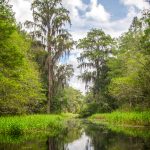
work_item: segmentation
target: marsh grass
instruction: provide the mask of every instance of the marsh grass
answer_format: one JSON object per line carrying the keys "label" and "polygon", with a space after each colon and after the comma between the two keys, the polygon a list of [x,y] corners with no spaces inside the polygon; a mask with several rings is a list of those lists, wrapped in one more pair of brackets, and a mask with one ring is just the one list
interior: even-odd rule
{"label": "marsh grass", "polygon": [[0,142],[3,143],[22,143],[26,141],[29,141],[38,139],[43,140],[47,140],[47,137],[55,137],[60,135],[66,132],[67,125],[68,121],[72,121],[72,119],[77,117],[77,115],[76,114],[66,113],[62,113],[64,114],[54,115],[36,115],[24,116],[4,117],[0,117]]}
{"label": "marsh grass", "polygon": [[103,122],[111,124],[119,125],[123,125],[140,126],[150,126],[150,111],[138,112],[120,112],[116,111],[116,112],[101,114],[95,114],[88,118],[91,120],[97,120],[99,122]]}
{"label": "marsh grass", "polygon": [[52,134],[56,134],[56,133],[61,131],[63,128],[63,122],[64,118],[62,116],[58,115],[32,115],[28,116],[23,116],[5,117],[0,117],[0,134],[17,135],[17,136],[25,134],[30,134],[42,132],[51,132]]}

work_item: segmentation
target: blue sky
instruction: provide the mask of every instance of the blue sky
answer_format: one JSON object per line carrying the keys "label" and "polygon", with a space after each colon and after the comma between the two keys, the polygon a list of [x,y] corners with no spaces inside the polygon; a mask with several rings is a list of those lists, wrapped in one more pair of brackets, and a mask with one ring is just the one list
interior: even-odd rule
{"label": "blue sky", "polygon": [[[114,20],[120,19],[125,17],[127,12],[128,11],[126,6],[121,3],[121,1],[117,0],[98,0],[98,3],[100,3],[104,6],[106,10],[110,12],[111,16],[111,19]],[[90,2],[90,0],[83,0],[84,3],[89,4]]]}
{"label": "blue sky", "polygon": [[[73,35],[74,40],[77,40],[84,37],[88,31],[92,28],[99,28],[103,29],[106,33],[111,35],[113,37],[118,37],[123,33],[127,31],[132,21],[133,17],[138,16],[140,16],[140,12],[145,8],[150,8],[149,4],[143,0],[62,0],[63,2],[64,7],[65,7],[70,11],[70,15],[72,22],[72,27],[68,28],[69,32]],[[15,14],[17,21],[18,22],[22,22],[22,23],[27,20],[32,20],[32,13],[30,9],[32,0],[10,0],[10,2],[13,6],[13,9],[16,14]],[[74,66],[75,74],[72,78],[70,82],[70,85],[77,89],[82,90],[80,91],[85,92],[84,83],[83,83],[76,77],[80,74],[80,70],[77,69],[78,63],[76,58],[81,55],[80,54],[80,50],[76,49],[73,50],[68,60],[67,59],[67,63],[71,64]]]}

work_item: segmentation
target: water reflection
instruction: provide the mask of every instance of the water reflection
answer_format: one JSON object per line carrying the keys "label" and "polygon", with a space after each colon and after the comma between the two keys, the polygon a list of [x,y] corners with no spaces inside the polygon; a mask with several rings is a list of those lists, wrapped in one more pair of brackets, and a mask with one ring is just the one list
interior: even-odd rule
{"label": "water reflection", "polygon": [[92,145],[91,138],[87,136],[85,132],[84,131],[79,139],[74,141],[74,142],[67,144],[66,143],[65,150],[94,150],[94,147]]}
{"label": "water reflection", "polygon": [[[25,150],[23,149],[30,150],[149,150],[150,148],[150,139],[148,136],[144,136],[142,135],[146,134],[148,135],[149,130],[131,129],[126,133],[131,133],[133,134],[127,134],[125,133],[127,132],[123,132],[120,130],[116,130],[110,129],[102,125],[97,125],[89,123],[81,123],[81,121],[73,120],[67,123],[67,127],[59,136],[53,137],[44,136],[41,138],[36,138],[29,141],[29,140],[23,142],[19,142],[22,140],[17,141],[15,138],[14,141],[6,142],[9,140],[4,140],[6,138],[4,135],[3,140],[4,141],[0,141],[0,150]],[[133,130],[135,132],[130,132]],[[141,134],[137,134],[135,133],[140,133]],[[23,137],[18,137],[21,138],[25,138]]]}
{"label": "water reflection", "polygon": [[[112,130],[107,128],[103,126],[89,125],[90,126],[86,126],[86,131],[87,135],[91,137],[92,143],[94,147],[94,150],[146,150],[150,149],[150,139],[148,138],[137,137],[135,134],[135,136],[131,136],[123,133],[124,132],[116,133],[118,132],[113,132]],[[137,130],[133,128],[132,130]]]}

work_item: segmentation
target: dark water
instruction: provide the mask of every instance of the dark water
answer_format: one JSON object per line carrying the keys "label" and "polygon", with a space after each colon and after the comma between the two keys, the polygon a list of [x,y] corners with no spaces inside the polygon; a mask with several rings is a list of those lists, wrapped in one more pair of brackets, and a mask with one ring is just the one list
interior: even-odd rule
{"label": "dark water", "polygon": [[111,129],[106,127],[102,125],[97,125],[86,122],[75,120],[71,120],[73,121],[68,122],[67,126],[68,126],[61,134],[55,137],[42,136],[38,136],[34,138],[29,140],[24,140],[23,138],[25,137],[3,137],[3,141],[0,141],[0,150],[150,150],[150,142],[149,129],[142,129],[134,128],[126,129],[122,129],[118,127],[112,128]]}

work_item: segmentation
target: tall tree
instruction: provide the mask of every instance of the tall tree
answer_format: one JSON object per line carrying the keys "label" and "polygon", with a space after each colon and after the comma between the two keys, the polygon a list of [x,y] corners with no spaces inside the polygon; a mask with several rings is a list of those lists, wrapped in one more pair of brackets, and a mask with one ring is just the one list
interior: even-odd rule
{"label": "tall tree", "polygon": [[108,75],[107,77],[108,70],[107,61],[110,56],[112,48],[112,42],[113,42],[112,38],[108,35],[105,34],[102,30],[96,29],[92,29],[87,35],[86,37],[80,40],[77,46],[79,49],[83,49],[83,51],[78,59],[80,63],[78,67],[82,69],[83,68],[85,69],[83,73],[79,76],[84,82],[93,84],[92,85],[92,92],[94,96],[95,101],[99,101],[103,102],[104,97],[107,90],[107,86],[109,82]]}
{"label": "tall tree", "polygon": [[65,54],[69,54],[69,51],[72,49],[73,43],[71,36],[65,28],[65,23],[71,24],[70,18],[69,15],[69,11],[63,7],[61,3],[63,1],[61,0],[34,0],[32,4],[33,17],[34,21],[35,22],[31,22],[27,21],[26,24],[29,27],[34,27],[33,37],[40,38],[43,44],[45,44],[48,52],[48,56],[46,62],[47,67],[48,65],[48,113],[50,113],[51,109],[51,102],[54,95],[54,69],[58,62],[61,57]]}

